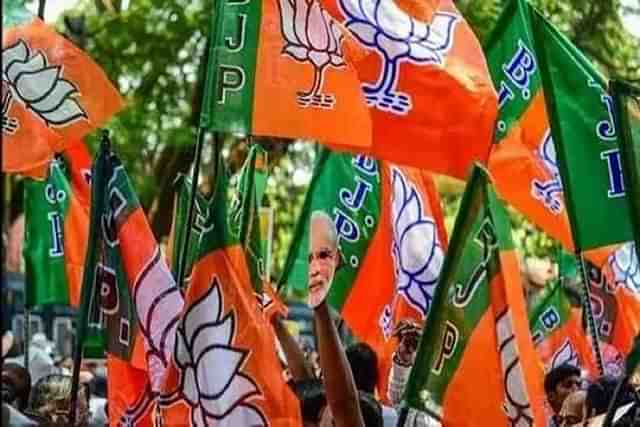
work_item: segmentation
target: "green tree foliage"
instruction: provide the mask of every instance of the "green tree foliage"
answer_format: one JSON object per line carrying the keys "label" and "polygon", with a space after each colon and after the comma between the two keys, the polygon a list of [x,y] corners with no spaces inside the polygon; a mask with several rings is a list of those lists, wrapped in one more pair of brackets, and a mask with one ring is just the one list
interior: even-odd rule
{"label": "green tree foliage", "polygon": [[[128,107],[111,122],[116,148],[127,167],[158,237],[168,235],[173,201],[172,183],[177,173],[189,171],[195,138],[194,124],[199,102],[198,72],[204,50],[213,0],[131,0],[123,11],[124,1],[82,0],[68,15],[85,18],[81,25],[70,28],[70,22],[58,22],[59,29],[79,38],[85,48],[104,68],[126,99]],[[620,13],[639,14],[639,1],[625,1],[624,8],[618,0],[533,0],[534,4],[548,16],[608,74],[636,82],[640,82],[640,42],[626,31],[621,23]],[[284,259],[301,205],[313,165],[315,145],[307,143],[283,144],[268,139],[262,140],[270,149],[270,175],[265,202],[276,210],[275,249],[276,275]],[[482,41],[489,35],[504,4],[502,0],[458,0],[457,4]],[[521,217],[513,211],[514,237],[525,254],[546,255],[556,244]],[[458,206],[461,184],[441,185],[448,226],[452,225]],[[247,145],[226,139],[224,153],[233,171],[242,163]],[[212,148],[208,141],[203,160],[203,175],[211,174]]]}

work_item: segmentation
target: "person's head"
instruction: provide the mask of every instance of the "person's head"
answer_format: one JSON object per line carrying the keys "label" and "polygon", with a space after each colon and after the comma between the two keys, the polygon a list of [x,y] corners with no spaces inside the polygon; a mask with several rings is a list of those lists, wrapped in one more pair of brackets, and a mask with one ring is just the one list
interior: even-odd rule
{"label": "person's head", "polygon": [[309,304],[314,308],[321,304],[325,299],[329,291],[336,270],[339,265],[340,256],[338,248],[338,239],[336,227],[330,216],[324,212],[320,211],[314,211],[311,217],[310,226],[309,269]]}
{"label": "person's head", "polygon": [[560,412],[561,426],[570,426],[579,423],[584,419],[585,413],[584,408],[586,397],[586,391],[582,390],[579,390],[572,393],[565,399]]}
{"label": "person's head", "polygon": [[356,343],[347,348],[346,353],[347,358],[352,371],[356,387],[358,390],[373,394],[378,380],[378,359],[374,350],[367,343]]}
{"label": "person's head", "polygon": [[[71,396],[71,376],[52,374],[40,379],[33,387],[29,402],[29,408],[28,412],[40,418],[48,420],[54,426],[69,426],[69,411]],[[78,395],[76,411],[76,426],[84,426],[88,425],[89,415],[89,400],[88,391],[86,386],[81,386],[78,391]]]}
{"label": "person's head", "polygon": [[580,388],[580,370],[574,366],[569,364],[565,364],[554,368],[548,372],[545,378],[544,386],[547,398],[554,412],[559,414],[563,404],[568,395]]}
{"label": "person's head", "polygon": [[[620,379],[610,376],[603,376],[589,386],[586,391],[585,411],[586,417],[593,417],[601,414],[606,413],[612,397],[613,397],[615,389]],[[634,400],[633,394],[635,389],[627,383],[620,391],[616,400],[616,406],[620,406]]]}
{"label": "person's head", "polygon": [[31,388],[31,378],[27,369],[16,363],[4,363],[2,370],[2,399],[3,401],[12,405],[18,410],[23,411],[27,406]]}

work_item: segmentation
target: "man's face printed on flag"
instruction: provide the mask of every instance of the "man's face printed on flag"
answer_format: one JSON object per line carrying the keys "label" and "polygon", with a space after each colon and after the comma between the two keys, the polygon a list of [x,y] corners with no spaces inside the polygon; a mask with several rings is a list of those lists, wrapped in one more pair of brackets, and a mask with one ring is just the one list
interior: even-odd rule
{"label": "man's face printed on flag", "polygon": [[326,298],[331,286],[338,263],[339,256],[336,237],[335,227],[329,216],[324,215],[319,215],[312,218],[310,230],[309,269],[309,305],[314,308],[321,304]]}

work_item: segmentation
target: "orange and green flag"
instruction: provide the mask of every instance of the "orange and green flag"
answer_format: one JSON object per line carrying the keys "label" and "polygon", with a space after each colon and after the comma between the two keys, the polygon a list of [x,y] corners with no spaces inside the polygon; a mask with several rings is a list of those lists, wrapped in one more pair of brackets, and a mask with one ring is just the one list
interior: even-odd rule
{"label": "orange and green flag", "polygon": [[587,371],[595,379],[599,373],[588,337],[582,325],[581,310],[572,306],[566,291],[560,282],[555,282],[547,287],[536,304],[529,310],[530,327],[535,347],[544,365],[545,372],[567,363]]}
{"label": "orange and green flag", "polygon": [[256,299],[242,244],[229,227],[228,218],[227,179],[220,161],[214,193],[207,201],[211,209],[197,247],[190,283],[185,299],[185,309],[179,321],[173,357],[158,400],[159,415],[167,425],[288,426],[301,424],[299,402],[286,383],[276,352],[275,337]]}
{"label": "orange and green flag", "polygon": [[[151,425],[150,410],[154,397],[159,393],[162,379],[170,361],[178,319],[183,306],[183,299],[163,258],[124,167],[114,153],[103,147],[97,156],[92,174],[92,194],[90,244],[86,259],[88,272],[82,292],[82,303],[79,322],[82,326],[90,311],[97,310],[105,327],[106,349],[108,354],[109,406],[110,425]],[[78,339],[83,340],[85,331],[79,326]]]}
{"label": "orange and green flag", "polygon": [[103,124],[123,107],[123,100],[100,67],[85,53],[43,22],[23,10],[23,6],[11,1],[7,8],[11,17],[2,33],[2,171],[10,173],[24,173],[40,178],[45,177],[47,165],[55,153],[64,150],[72,141],[76,141]]}
{"label": "orange and green flag", "polygon": [[[25,261],[27,284],[25,305],[29,307],[53,304],[79,306],[89,223],[89,210],[87,201],[81,197],[85,190],[80,183],[74,182],[72,177],[80,166],[72,161],[65,161],[66,158],[58,157],[50,162],[47,179],[43,181],[26,178],[24,187],[25,193],[25,242],[23,253]],[[86,158],[86,164],[90,169],[90,159]]]}
{"label": "orange and green flag", "polygon": [[370,147],[372,134],[371,121],[359,85],[357,74],[347,59],[348,44],[339,25],[321,8],[319,3],[305,0],[267,0],[250,2],[217,2],[211,21],[211,43],[201,119],[201,125],[215,131],[246,135],[262,135],[293,138],[310,138],[330,143],[365,148]]}
{"label": "orange and green flag", "polygon": [[293,292],[302,295],[307,294],[308,270],[309,231],[312,212],[319,210],[326,212],[335,222],[343,263],[336,272],[327,300],[341,315],[354,334],[361,340],[370,344],[378,353],[380,364],[380,396],[386,396],[386,384],[392,353],[397,345],[390,337],[398,321],[407,318],[421,323],[431,306],[433,294],[443,260],[447,242],[439,197],[430,174],[413,168],[393,166],[366,156],[345,154],[323,149],[320,153],[292,242],[280,282]]}
{"label": "orange and green flag", "polygon": [[420,412],[447,425],[464,426],[477,425],[479,419],[486,425],[503,425],[544,426],[544,393],[542,385],[542,373],[530,334],[519,270],[506,210],[495,194],[486,171],[478,166],[473,171],[463,198],[432,305],[405,392],[403,403],[405,413]]}
{"label": "orange and green flag", "polygon": [[370,113],[373,132],[373,144],[371,149],[353,149],[380,159],[465,179],[474,161],[486,162],[491,147],[497,110],[497,98],[482,49],[471,28],[451,0],[417,2],[412,1],[362,0],[320,0],[324,8],[346,28],[357,43],[358,53],[352,61]]}

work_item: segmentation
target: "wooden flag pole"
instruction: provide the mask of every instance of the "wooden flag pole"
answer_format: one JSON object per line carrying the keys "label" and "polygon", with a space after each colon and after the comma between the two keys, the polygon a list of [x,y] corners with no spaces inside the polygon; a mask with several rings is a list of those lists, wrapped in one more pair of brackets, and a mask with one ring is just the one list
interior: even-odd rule
{"label": "wooden flag pole", "polygon": [[101,220],[104,212],[107,187],[106,172],[110,143],[108,131],[103,130],[99,152],[94,163],[92,176],[90,218],[88,244],[84,266],[81,294],[81,302],[76,325],[76,339],[74,345],[74,355],[69,414],[70,425],[75,425],[76,417],[76,411],[79,387],[79,378],[84,342],[87,332],[89,317],[88,310],[95,287],[95,270],[98,260],[98,250],[97,245],[99,238]]}
{"label": "wooden flag pole", "polygon": [[592,349],[595,355],[600,375],[604,375],[604,363],[600,344],[599,335],[596,324],[591,303],[591,296],[589,280],[583,256],[579,251],[576,255],[579,261],[584,290],[583,295],[583,305],[587,319],[587,323],[591,337],[592,343]]}

